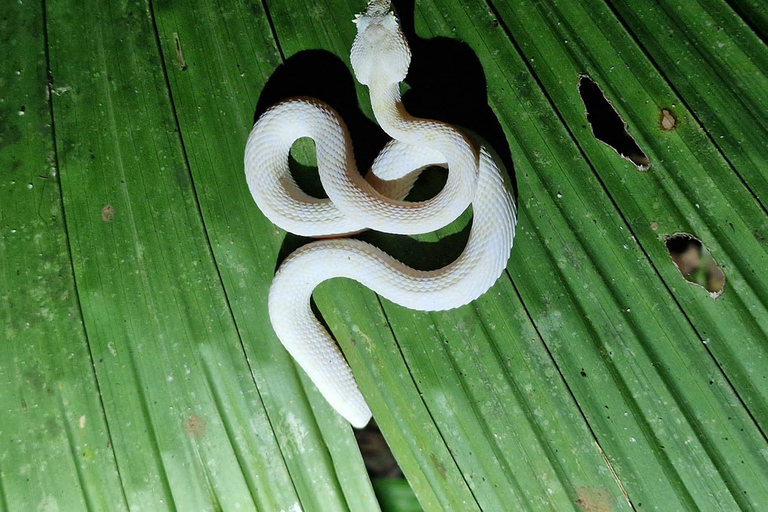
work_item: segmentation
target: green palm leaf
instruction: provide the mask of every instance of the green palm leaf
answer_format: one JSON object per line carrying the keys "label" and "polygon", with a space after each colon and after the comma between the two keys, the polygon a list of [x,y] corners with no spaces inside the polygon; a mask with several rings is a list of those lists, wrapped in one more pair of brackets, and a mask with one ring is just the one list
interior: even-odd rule
{"label": "green palm leaf", "polygon": [[[346,354],[381,430],[424,510],[763,510],[768,503],[768,369],[767,192],[768,26],[759,2],[461,0],[457,2],[395,2],[415,56],[403,97],[411,113],[461,124],[485,137],[501,155],[515,180],[520,220],[508,271],[484,297],[452,312],[423,313],[402,309],[349,280],[327,281],[314,294],[317,307]],[[313,94],[337,107],[350,126],[361,168],[370,161],[386,139],[373,123],[365,88],[353,82],[347,54],[356,30],[350,19],[365,6],[352,3],[49,0],[41,4],[7,3],[0,7],[0,311],[0,510],[376,510],[393,506],[376,498],[353,434],[291,361],[271,330],[266,309],[267,292],[279,258],[303,241],[277,230],[256,208],[243,178],[242,154],[255,115],[289,94]],[[577,86],[584,75],[595,81],[651,164],[644,173],[594,136]],[[470,212],[449,228],[416,239],[370,234],[364,236],[411,264],[435,267],[461,251]],[[667,252],[666,237],[680,231],[698,237],[725,274],[725,291],[717,298],[684,280]],[[296,167],[312,167],[312,144],[295,146]],[[440,187],[440,178],[430,174],[424,187]]]}

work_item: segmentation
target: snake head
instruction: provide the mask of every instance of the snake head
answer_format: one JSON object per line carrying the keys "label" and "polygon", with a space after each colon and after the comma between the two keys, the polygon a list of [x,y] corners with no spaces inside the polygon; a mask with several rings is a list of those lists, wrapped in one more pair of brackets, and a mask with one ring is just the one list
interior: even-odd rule
{"label": "snake head", "polygon": [[411,55],[409,47],[400,27],[399,22],[393,11],[389,0],[372,0],[364,13],[356,15],[354,22],[357,26],[357,33],[351,51],[351,62],[356,78],[362,85],[370,86],[375,80],[384,83],[396,83],[404,80],[410,63]]}

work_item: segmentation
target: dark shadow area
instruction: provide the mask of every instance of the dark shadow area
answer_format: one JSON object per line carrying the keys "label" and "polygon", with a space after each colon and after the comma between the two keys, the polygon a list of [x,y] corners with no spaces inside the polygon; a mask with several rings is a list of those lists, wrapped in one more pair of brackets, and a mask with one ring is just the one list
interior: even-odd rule
{"label": "dark shadow area", "polygon": [[512,157],[503,128],[488,104],[487,93],[487,84],[481,63],[471,48],[464,42],[444,37],[424,39],[417,36],[414,27],[414,0],[393,0],[393,4],[400,20],[402,29],[411,49],[412,61],[405,81],[409,88],[403,96],[403,103],[407,111],[414,116],[435,119],[468,129],[481,137],[495,150],[510,177],[513,188],[513,195],[516,202],[518,197]]}
{"label": "dark shadow area", "polygon": [[461,254],[467,242],[471,227],[471,220],[462,216],[451,226],[459,230],[454,233],[444,236],[438,242],[426,242],[408,236],[394,235],[370,231],[363,232],[355,237],[380,248],[391,256],[401,261],[416,270],[433,270],[441,268],[456,260]]}
{"label": "dark shadow area", "polygon": [[358,105],[354,78],[347,66],[336,56],[326,50],[307,50],[295,54],[278,67],[269,79],[260,96],[254,118],[254,122],[269,108],[280,101],[291,97],[304,96],[316,98],[326,103],[339,113],[346,123],[353,140],[356,158],[361,172],[365,171],[389,138],[377,125],[363,114]]}
{"label": "dark shadow area", "polygon": [[389,450],[376,422],[373,419],[365,428],[353,430],[364,459],[367,470],[371,477],[385,478],[402,478],[403,474],[394,457]]}
{"label": "dark shadow area", "polygon": [[650,165],[649,159],[637,144],[631,135],[627,132],[626,124],[596,83],[586,75],[581,75],[578,81],[578,89],[586,110],[586,117],[595,137],[612,148],[622,157],[632,162],[639,171],[647,171]]}

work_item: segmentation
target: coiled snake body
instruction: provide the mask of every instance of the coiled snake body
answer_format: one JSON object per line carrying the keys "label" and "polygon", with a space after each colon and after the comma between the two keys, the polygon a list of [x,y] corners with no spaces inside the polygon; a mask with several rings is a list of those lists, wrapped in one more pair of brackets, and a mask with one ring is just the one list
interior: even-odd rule
{"label": "coiled snake body", "polygon": [[[369,88],[374,115],[382,128],[392,139],[379,154],[365,180],[356,168],[350,137],[343,121],[334,110],[314,98],[294,98],[275,105],[258,119],[249,137],[245,154],[246,181],[258,206],[271,221],[287,231],[305,236],[322,237],[343,235],[369,229],[398,234],[428,233],[451,223],[472,203],[473,219],[468,242],[460,257],[446,267],[431,271],[416,271],[368,243],[348,238],[336,238],[311,242],[291,254],[279,267],[269,292],[269,317],[277,336],[332,406],[355,427],[364,427],[372,415],[337,344],[311,311],[310,297],[317,284],[337,276],[354,279],[395,303],[416,310],[432,311],[452,309],[466,304],[486,292],[504,271],[513,240],[517,214],[509,189],[493,157],[484,146],[477,147],[455,127],[442,122],[411,117],[400,102],[399,83],[405,78],[410,62],[410,50],[387,0],[373,0],[355,20],[358,31],[350,55],[356,79]],[[288,156],[292,144],[301,137],[311,137],[315,143],[319,176],[329,199],[316,199],[302,192],[290,175]],[[434,198],[419,202],[403,201],[422,169],[431,165],[447,166],[448,176],[445,186]]]}

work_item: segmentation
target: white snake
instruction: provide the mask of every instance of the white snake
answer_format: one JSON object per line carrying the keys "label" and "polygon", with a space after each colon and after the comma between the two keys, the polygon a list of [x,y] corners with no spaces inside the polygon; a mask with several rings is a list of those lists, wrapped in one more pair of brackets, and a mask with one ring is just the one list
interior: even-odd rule
{"label": "white snake", "polygon": [[[275,105],[259,118],[249,136],[245,153],[245,169],[248,186],[259,208],[273,223],[287,231],[304,236],[337,238],[312,242],[293,252],[279,267],[269,292],[269,312],[272,325],[282,343],[333,407],[356,428],[364,427],[372,415],[337,344],[311,311],[310,297],[317,284],[337,276],[354,279],[395,303],[415,310],[436,311],[463,306],[486,292],[504,271],[513,242],[516,211],[508,186],[493,157],[484,146],[477,147],[453,126],[437,121],[414,118],[406,112],[400,100],[399,83],[405,78],[410,62],[410,50],[388,0],[373,0],[355,20],[358,32],[351,50],[351,60],[356,79],[369,88],[374,115],[384,131],[393,138],[377,157],[365,180],[356,168],[350,136],[341,117],[327,105],[313,98],[293,98]],[[466,248],[455,262],[435,271],[416,271],[368,243],[338,236],[369,229],[398,234],[416,234],[434,231],[454,221],[472,203],[473,221]],[[288,156],[293,142],[305,136],[315,140],[319,176],[329,199],[316,199],[302,192],[291,176]],[[431,165],[448,166],[448,179],[443,189],[434,198],[420,202],[403,201],[422,169]]]}

